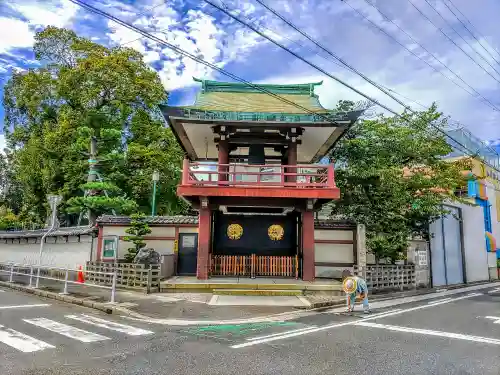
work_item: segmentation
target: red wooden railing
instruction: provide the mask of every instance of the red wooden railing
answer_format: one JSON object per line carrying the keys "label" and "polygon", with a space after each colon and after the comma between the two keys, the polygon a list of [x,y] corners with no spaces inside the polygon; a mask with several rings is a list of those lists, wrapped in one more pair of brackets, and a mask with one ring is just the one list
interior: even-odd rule
{"label": "red wooden railing", "polygon": [[283,277],[294,277],[298,280],[299,261],[297,256],[258,256],[254,254],[248,256],[216,255],[211,256],[211,276],[243,276],[254,277],[258,276]]}
{"label": "red wooden railing", "polygon": [[334,169],[333,164],[325,165],[307,165],[303,164],[293,165],[270,164],[262,165],[238,164],[227,164],[190,162],[185,160],[183,166],[182,185],[221,186],[245,186],[303,188],[335,188],[334,173]]}

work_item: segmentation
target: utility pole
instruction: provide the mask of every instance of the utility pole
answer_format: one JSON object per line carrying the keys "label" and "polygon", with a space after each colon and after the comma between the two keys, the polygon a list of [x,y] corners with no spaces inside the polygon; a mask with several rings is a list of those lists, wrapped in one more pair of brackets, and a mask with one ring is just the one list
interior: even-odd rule
{"label": "utility pole", "polygon": [[[90,142],[90,152],[88,161],[89,163],[89,170],[87,180],[88,184],[89,183],[97,181],[98,177],[97,154],[97,138],[94,136],[92,136]],[[97,219],[97,215],[92,209],[88,209],[88,216],[89,226],[94,226]],[[94,196],[96,193],[95,189],[88,192],[88,196]]]}

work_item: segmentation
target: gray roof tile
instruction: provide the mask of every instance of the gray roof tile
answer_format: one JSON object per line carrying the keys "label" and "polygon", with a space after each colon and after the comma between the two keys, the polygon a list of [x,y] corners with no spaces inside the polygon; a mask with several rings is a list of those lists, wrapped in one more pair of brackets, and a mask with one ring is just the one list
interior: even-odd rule
{"label": "gray roof tile", "polygon": [[[85,226],[86,227],[81,226],[79,227],[68,227],[60,228],[53,232],[49,234],[49,237],[62,236],[68,236],[87,235],[95,233],[97,228]],[[0,231],[0,239],[28,238],[41,237],[47,232],[47,229],[41,229],[37,230],[11,231]]]}
{"label": "gray roof tile", "polygon": [[[164,216],[146,217],[146,221],[151,225],[166,225],[187,224],[198,225],[198,216],[180,216]],[[126,216],[101,215],[97,220],[97,224],[124,224],[126,225],[130,223],[130,217]]]}

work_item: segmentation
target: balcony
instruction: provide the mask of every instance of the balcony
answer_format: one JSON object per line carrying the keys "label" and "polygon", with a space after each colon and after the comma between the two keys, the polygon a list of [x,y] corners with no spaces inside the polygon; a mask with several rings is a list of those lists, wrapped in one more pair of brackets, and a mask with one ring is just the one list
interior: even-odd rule
{"label": "balcony", "polygon": [[206,163],[190,162],[185,159],[183,167],[182,181],[178,188],[178,194],[185,197],[192,196],[246,197],[279,198],[290,198],[339,199],[339,189],[335,186],[333,165],[307,165],[303,164],[295,165],[268,164],[264,165]]}

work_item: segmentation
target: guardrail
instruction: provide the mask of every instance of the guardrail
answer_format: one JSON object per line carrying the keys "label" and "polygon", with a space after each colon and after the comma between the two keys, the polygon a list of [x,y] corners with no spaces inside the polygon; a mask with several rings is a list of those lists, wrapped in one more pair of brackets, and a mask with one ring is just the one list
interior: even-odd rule
{"label": "guardrail", "polygon": [[[116,290],[117,284],[117,274],[116,269],[112,272],[93,272],[94,274],[99,273],[112,279],[111,286],[89,283],[84,281],[82,282],[71,280],[70,274],[71,276],[78,275],[78,272],[83,272],[85,275],[85,271],[80,269],[76,269],[27,264],[11,263],[13,262],[5,263],[0,262],[0,273],[8,274],[10,283],[14,283],[14,276],[29,276],[29,288],[38,288],[40,279],[50,280],[64,283],[62,294],[68,294],[68,284],[80,285],[110,290],[111,291],[110,302],[115,303]],[[33,281],[35,281],[35,285],[33,287]]]}
{"label": "guardrail", "polygon": [[216,162],[208,163],[203,163],[191,162],[185,160],[183,164],[183,171],[181,185],[186,186],[192,185],[197,186],[211,186],[250,187],[254,186],[276,188],[276,187],[297,188],[309,188],[314,189],[321,188],[326,189],[336,188],[333,164],[323,165],[311,165],[299,164],[293,165],[271,164],[260,165],[246,164],[220,164]]}

